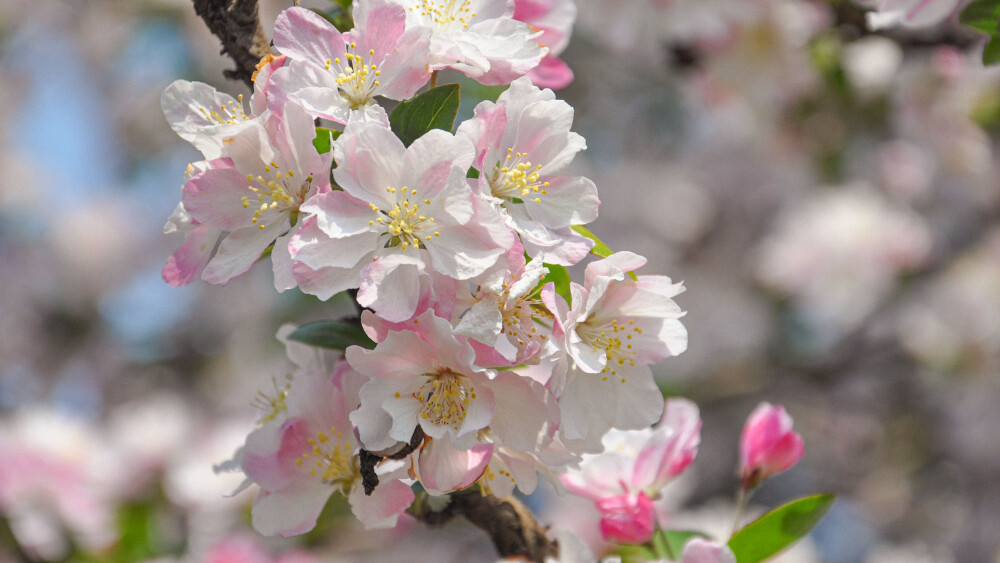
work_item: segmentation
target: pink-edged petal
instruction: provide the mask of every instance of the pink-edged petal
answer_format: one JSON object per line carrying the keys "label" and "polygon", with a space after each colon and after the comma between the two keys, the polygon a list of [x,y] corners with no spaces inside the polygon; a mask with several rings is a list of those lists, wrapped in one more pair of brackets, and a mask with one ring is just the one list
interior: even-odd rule
{"label": "pink-edged petal", "polygon": [[527,75],[532,82],[539,87],[557,89],[561,89],[567,87],[574,79],[574,74],[572,70],[564,61],[553,55],[551,53],[545,57],[540,61],[539,65],[530,71]]}
{"label": "pink-edged petal", "polygon": [[215,255],[210,261],[202,273],[202,279],[208,283],[218,285],[224,285],[235,277],[248,271],[261,256],[266,249],[280,234],[285,227],[279,223],[273,223],[265,229],[247,228],[232,232],[224,238]]}
{"label": "pink-edged petal", "polygon": [[431,74],[428,69],[429,55],[430,32],[425,28],[410,28],[398,39],[398,44],[406,48],[397,48],[386,57],[381,67],[380,86],[376,93],[391,99],[401,100],[410,98],[429,81]]}
{"label": "pink-edged petal", "polygon": [[415,500],[415,496],[411,488],[398,480],[381,480],[370,496],[365,494],[363,489],[358,482],[353,487],[348,498],[353,513],[362,523],[366,529],[392,528],[396,526],[398,518]]}
{"label": "pink-edged petal", "polygon": [[292,58],[310,62],[322,66],[327,59],[343,58],[345,51],[345,43],[341,33],[322,17],[308,9],[299,7],[292,7],[282,12],[275,21],[273,39],[274,44],[283,54]]}
{"label": "pink-edged petal", "polygon": [[642,449],[637,457],[631,482],[637,488],[648,491],[654,495],[673,478],[681,473],[695,458],[700,441],[700,432],[701,422],[697,405],[685,399],[673,398],[666,402],[664,413],[654,435]]}
{"label": "pink-edged petal", "polygon": [[[406,176],[413,184],[408,187],[419,187],[421,197],[433,198],[446,188],[460,183],[466,190],[465,173],[471,165],[474,154],[474,147],[468,140],[438,129],[433,129],[414,141],[406,151],[404,168]],[[457,180],[452,168],[457,168],[459,172]]]}
{"label": "pink-edged petal", "polygon": [[255,530],[266,536],[277,535],[288,537],[302,534],[314,528],[318,517],[334,488],[316,481],[302,480],[294,487],[270,494],[262,490],[254,501],[251,511],[252,522]]}
{"label": "pink-edged petal", "polygon": [[597,218],[600,201],[598,197],[596,185],[585,177],[553,176],[545,178],[549,185],[544,189],[547,193],[538,197],[538,201],[530,197],[525,198],[524,203],[529,215],[547,227],[556,229],[573,225],[588,224]]}
{"label": "pink-edged petal", "polygon": [[420,286],[420,278],[425,265],[420,258],[388,253],[382,256],[376,255],[374,259],[366,265],[361,275],[361,282],[357,298],[359,304],[373,309],[378,315],[391,322],[399,322],[409,319],[414,315],[419,299],[419,294],[411,290]]}
{"label": "pink-edged petal", "polygon": [[185,241],[167,260],[162,270],[162,277],[164,281],[175,287],[185,285],[199,277],[205,266],[209,261],[216,244],[222,232],[221,229],[206,225],[202,225],[195,228],[188,233]]}
{"label": "pink-edged petal", "polygon": [[377,216],[366,202],[353,197],[343,191],[334,191],[315,195],[305,202],[301,208],[302,212],[316,215],[316,225],[329,237],[337,238],[357,234],[372,229],[370,222]]}
{"label": "pink-edged petal", "polygon": [[605,374],[577,374],[568,384],[559,401],[562,417],[561,433],[568,438],[588,441],[600,440],[600,436],[610,427],[626,430],[646,428],[660,418],[664,401],[648,367],[638,367],[626,371],[619,370],[617,375]]}
{"label": "pink-edged petal", "polygon": [[287,233],[277,238],[274,242],[274,246],[271,253],[272,268],[274,280],[274,287],[279,293],[296,287],[297,283],[294,277],[293,270],[293,263],[289,248],[290,241],[299,229],[292,229]]}
{"label": "pink-edged petal", "polygon": [[383,202],[388,205],[392,201],[386,191],[386,187],[401,189],[400,183],[406,151],[402,143],[389,129],[375,124],[363,122],[352,122],[334,144],[334,156],[338,165],[334,172],[335,181],[349,194],[367,202]]}
{"label": "pink-edged petal", "polygon": [[364,265],[363,261],[352,268],[322,268],[314,270],[299,262],[293,263],[293,274],[300,290],[308,294],[313,295],[322,300],[330,299],[334,295],[346,290],[358,287],[361,271]]}
{"label": "pink-edged petal", "polygon": [[504,445],[524,452],[537,452],[544,448],[550,440],[555,426],[558,422],[558,413],[553,404],[546,402],[547,392],[544,387],[528,379],[510,372],[500,372],[490,385],[495,398],[496,406],[490,427]]}
{"label": "pink-edged petal", "polygon": [[[365,258],[372,256],[377,236],[376,233],[362,233],[341,238],[330,238],[318,228],[316,218],[309,218],[291,240],[289,248],[293,259],[315,270],[323,268],[338,268],[353,269],[360,264],[360,268],[368,264]],[[359,277],[356,283],[360,283]]]}
{"label": "pink-edged petal", "polygon": [[252,222],[255,208],[244,207],[242,201],[243,197],[256,196],[248,188],[248,182],[245,174],[232,167],[231,161],[221,159],[212,162],[213,167],[196,175],[185,184],[183,195],[184,206],[193,219],[204,225],[210,225],[224,230],[233,231],[256,225]]}
{"label": "pink-edged petal", "polygon": [[447,438],[436,440],[427,440],[419,455],[415,467],[420,483],[432,494],[442,494],[467,488],[478,480],[487,466],[492,456],[494,446],[490,444],[479,444],[468,450],[457,450]]}

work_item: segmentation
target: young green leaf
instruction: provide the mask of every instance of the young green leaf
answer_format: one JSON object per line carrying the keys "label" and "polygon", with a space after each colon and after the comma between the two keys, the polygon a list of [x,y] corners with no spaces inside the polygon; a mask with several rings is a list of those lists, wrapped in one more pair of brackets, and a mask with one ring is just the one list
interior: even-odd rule
{"label": "young green leaf", "polygon": [[554,282],[556,293],[564,298],[568,304],[571,300],[570,286],[571,277],[568,271],[564,266],[548,264],[545,265],[549,272],[539,283],[543,286],[550,282]]}
{"label": "young green leaf", "polygon": [[820,521],[833,505],[836,497],[832,494],[820,494],[799,499],[778,507],[748,525],[738,532],[729,540],[728,545],[735,555],[738,563],[757,563],[765,560],[785,549],[809,533]]}
{"label": "young green leaf", "polygon": [[316,127],[316,136],[313,141],[314,146],[320,154],[324,154],[330,152],[333,140],[339,137],[342,132],[323,127]]}
{"label": "young green leaf", "polygon": [[287,337],[291,340],[314,346],[339,350],[343,350],[352,345],[358,345],[368,349],[374,348],[374,344],[357,322],[341,321],[319,321],[302,325]]}
{"label": "young green leaf", "polygon": [[402,102],[395,107],[389,117],[390,126],[393,132],[408,146],[415,140],[432,129],[452,130],[460,103],[460,87],[456,84],[449,84],[427,90],[411,99]]}
{"label": "young green leaf", "polygon": [[1000,0],[977,0],[962,10],[959,18],[962,23],[976,30],[988,34],[990,39],[983,52],[983,64],[988,65],[1000,62],[1000,23]]}

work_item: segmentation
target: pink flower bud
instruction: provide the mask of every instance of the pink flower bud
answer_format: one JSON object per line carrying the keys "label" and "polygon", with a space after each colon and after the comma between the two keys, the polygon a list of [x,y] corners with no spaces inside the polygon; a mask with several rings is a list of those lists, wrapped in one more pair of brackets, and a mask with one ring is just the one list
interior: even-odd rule
{"label": "pink flower bud", "polygon": [[781,405],[776,406],[763,402],[750,415],[743,429],[740,443],[741,477],[743,489],[754,489],[763,479],[786,470],[796,463],[803,456],[804,447],[802,437],[792,430],[792,419]]}
{"label": "pink flower bud", "polygon": [[655,513],[652,501],[641,491],[638,495],[630,494],[603,498],[596,501],[596,505],[602,514],[600,526],[603,537],[608,540],[637,544],[645,543],[651,539],[655,530]]}

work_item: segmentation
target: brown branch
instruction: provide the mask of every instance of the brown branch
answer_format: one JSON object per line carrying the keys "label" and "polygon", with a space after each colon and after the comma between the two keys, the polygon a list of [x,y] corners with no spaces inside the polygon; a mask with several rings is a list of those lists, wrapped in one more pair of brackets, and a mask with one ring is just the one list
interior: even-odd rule
{"label": "brown branch", "polygon": [[212,33],[219,38],[223,46],[221,53],[229,54],[236,64],[236,69],[223,71],[227,78],[241,80],[252,89],[254,72],[260,60],[271,53],[269,42],[261,27],[258,16],[258,0],[193,0],[195,11],[205,22]]}
{"label": "brown branch", "polygon": [[449,504],[440,511],[423,510],[417,517],[432,526],[442,526],[457,516],[461,516],[487,533],[496,547],[501,557],[519,557],[537,563],[542,563],[546,557],[558,557],[558,542],[548,538],[529,510],[520,502],[512,497],[500,499],[490,494],[483,495],[479,492],[452,494]]}

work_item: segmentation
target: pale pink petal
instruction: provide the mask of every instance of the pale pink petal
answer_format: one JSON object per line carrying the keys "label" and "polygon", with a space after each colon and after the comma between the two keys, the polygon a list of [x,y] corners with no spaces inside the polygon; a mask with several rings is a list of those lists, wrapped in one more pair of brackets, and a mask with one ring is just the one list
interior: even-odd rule
{"label": "pale pink petal", "polygon": [[279,223],[273,223],[263,230],[255,228],[247,228],[232,232],[224,238],[215,255],[210,261],[202,273],[202,280],[215,285],[224,285],[235,277],[248,271],[268,247],[280,234],[285,227]]}
{"label": "pale pink petal", "polygon": [[211,256],[222,230],[211,226],[203,225],[195,228],[188,233],[185,241],[167,260],[162,270],[162,277],[164,281],[175,287],[185,285],[198,278]]}
{"label": "pale pink petal", "polygon": [[724,544],[715,542],[701,538],[692,538],[685,546],[681,558],[681,563],[737,563],[737,559],[729,547]]}
{"label": "pale pink petal", "polygon": [[428,440],[420,451],[415,466],[421,485],[431,493],[437,495],[464,489],[470,486],[480,478],[492,457],[494,445],[490,444],[479,444],[469,450],[458,450],[446,438],[435,440]]}
{"label": "pale pink petal", "polygon": [[314,528],[318,517],[335,488],[316,481],[302,480],[297,487],[287,489],[277,493],[269,494],[262,490],[254,501],[251,511],[252,522],[255,530],[266,536],[277,535],[288,537],[302,534]]}
{"label": "pale pink petal", "polygon": [[398,480],[381,480],[371,495],[365,495],[363,488],[359,483],[355,483],[348,498],[353,513],[362,523],[366,529],[392,528],[396,526],[398,518],[415,500],[415,496],[411,488]]}

